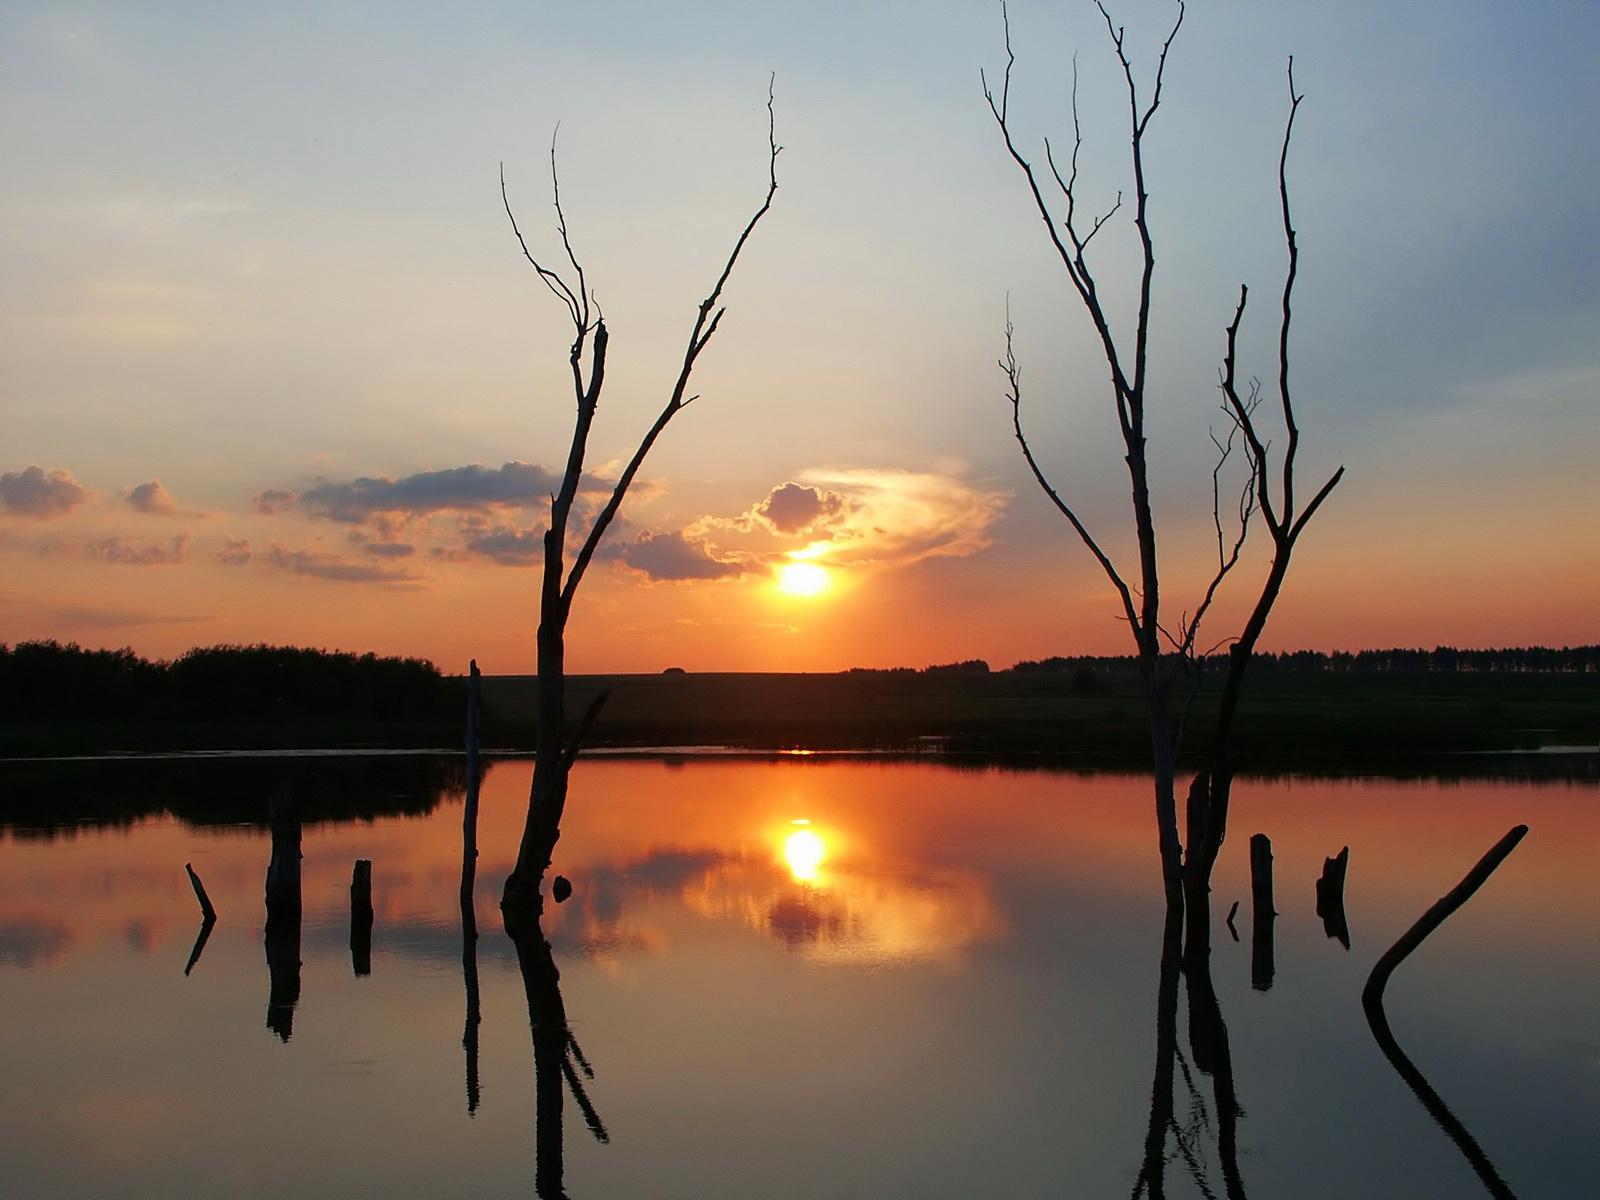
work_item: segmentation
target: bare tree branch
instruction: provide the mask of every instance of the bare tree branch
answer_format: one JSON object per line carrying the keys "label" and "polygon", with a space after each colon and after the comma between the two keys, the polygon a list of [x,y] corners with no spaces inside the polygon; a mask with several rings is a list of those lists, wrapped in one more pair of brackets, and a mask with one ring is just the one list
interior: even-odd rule
{"label": "bare tree branch", "polygon": [[588,293],[584,270],[573,250],[563,208],[561,203],[556,151],[560,126],[558,122],[552,134],[550,153],[553,204],[557,215],[557,226],[567,256],[577,275],[576,297],[580,306],[580,328],[587,328],[589,324]]}
{"label": "bare tree branch", "polygon": [[1020,373],[1013,350],[1013,326],[1008,314],[1006,324],[1006,354],[999,364],[1008,379],[1008,398],[1011,404],[1013,431],[1024,457],[1038,484],[1055,506],[1067,519],[1100,565],[1122,600],[1127,620],[1137,629],[1139,618],[1129,589],[1113,563],[1075,512],[1063,499],[1039,466],[1026,437],[1020,419]]}
{"label": "bare tree branch", "polygon": [[726,310],[720,307],[708,320],[747,242],[757,225],[770,209],[777,189],[776,162],[782,148],[775,140],[774,77],[769,78],[768,112],[769,118],[769,185],[761,204],[741,231],[711,291],[699,306],[696,320],[690,334],[681,367],[668,400],[620,476],[611,495],[595,520],[575,560],[562,591],[563,611],[569,610],[578,585],[601,541],[620,507],[626,492],[657,438],[670,420],[688,402],[683,398],[696,361],[716,331]]}
{"label": "bare tree branch", "polygon": [[[571,290],[558,273],[542,265],[531,252],[520,230],[508,196],[503,161],[500,165],[500,187],[504,209],[526,260],[534,267],[540,278],[567,308],[580,337],[586,326],[581,306]],[[552,157],[552,170],[554,170],[554,161]]]}

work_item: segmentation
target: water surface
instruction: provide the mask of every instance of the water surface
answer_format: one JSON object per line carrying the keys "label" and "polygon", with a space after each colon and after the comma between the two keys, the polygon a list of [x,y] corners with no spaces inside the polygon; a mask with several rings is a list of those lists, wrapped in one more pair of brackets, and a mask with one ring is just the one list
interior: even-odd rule
{"label": "water surface", "polygon": [[[1460,1197],[1488,1193],[1384,1056],[1362,1016],[1359,989],[1378,954],[1515,822],[1532,832],[1480,893],[1396,973],[1387,1003],[1394,1036],[1519,1197],[1594,1195],[1600,1110],[1599,793],[1590,782],[1240,780],[1217,877],[1210,968],[1178,985],[1162,971],[1162,917],[1148,780],[1122,775],[793,759],[585,761],[577,768],[557,865],[577,891],[543,919],[544,943],[514,946],[494,904],[519,834],[530,764],[498,762],[484,780],[475,940],[465,940],[459,902],[461,774],[451,763],[400,763],[343,774],[311,764],[298,953],[266,955],[262,890],[269,849],[262,796],[282,764],[121,764],[92,784],[32,780],[0,804],[0,1173],[17,1196],[500,1196],[561,1188],[574,1197],[1203,1195]],[[1273,838],[1277,895],[1270,987],[1253,961],[1246,842],[1254,831]],[[1324,857],[1349,844],[1349,949],[1325,935],[1312,894]],[[354,859],[374,861],[370,975],[351,948],[349,888]],[[193,862],[221,915],[187,977],[200,920],[182,865]],[[1161,1102],[1159,1019],[1175,1003],[1169,1117]],[[1236,899],[1238,943],[1222,922]]]}

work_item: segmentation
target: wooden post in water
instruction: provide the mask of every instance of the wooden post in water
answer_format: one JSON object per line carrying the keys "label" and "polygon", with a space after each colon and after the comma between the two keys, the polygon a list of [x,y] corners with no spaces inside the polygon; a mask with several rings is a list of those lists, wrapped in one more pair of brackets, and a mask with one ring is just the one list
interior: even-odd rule
{"label": "wooden post in water", "polygon": [[204,923],[216,922],[217,914],[200,879],[190,863],[185,863],[185,869],[201,909]]}
{"label": "wooden post in water", "polygon": [[1326,935],[1339,941],[1347,951],[1350,947],[1350,938],[1344,903],[1344,890],[1350,849],[1345,845],[1336,857],[1326,858],[1321,876],[1316,883],[1316,912],[1323,922]]}
{"label": "wooden post in water", "polygon": [[1274,952],[1274,924],[1276,913],[1273,902],[1272,856],[1270,839],[1264,833],[1257,833],[1250,838],[1250,858],[1253,913],[1252,950],[1252,988],[1264,991],[1271,989],[1275,973]]}
{"label": "wooden post in water", "polygon": [[469,664],[467,699],[467,718],[465,740],[466,768],[466,792],[463,817],[463,851],[460,895],[463,906],[471,905],[475,881],[479,795],[479,739],[480,673],[475,658]]}
{"label": "wooden post in water", "polygon": [[371,860],[355,860],[350,889],[350,943],[353,971],[356,977],[371,976],[371,936],[374,918],[371,894]]}
{"label": "wooden post in water", "polygon": [[271,835],[271,855],[266,877],[265,896],[268,914],[293,912],[297,918],[301,907],[301,822],[298,807],[289,789],[285,786],[270,797]]}
{"label": "wooden post in water", "polygon": [[191,864],[186,863],[185,868],[202,912],[202,924],[184,971],[186,977],[192,972],[200,957],[217,920],[217,915],[201,881]]}

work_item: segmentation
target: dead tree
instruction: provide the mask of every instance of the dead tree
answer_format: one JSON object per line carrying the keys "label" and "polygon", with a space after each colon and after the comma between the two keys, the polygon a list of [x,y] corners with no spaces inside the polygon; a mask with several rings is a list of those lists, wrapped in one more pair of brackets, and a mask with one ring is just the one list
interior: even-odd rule
{"label": "dead tree", "polygon": [[[1112,404],[1126,455],[1139,566],[1127,576],[1043,469],[1024,432],[1021,414],[1022,386],[1008,315],[1004,359],[1014,435],[1034,479],[1095,559],[1111,584],[1133,639],[1144,685],[1154,771],[1156,821],[1163,884],[1170,908],[1191,910],[1191,933],[1205,910],[1210,874],[1225,833],[1232,768],[1226,749],[1246,668],[1282,586],[1298,536],[1343,474],[1340,467],[1301,509],[1296,506],[1294,473],[1299,440],[1289,382],[1289,330],[1298,253],[1286,182],[1287,156],[1299,100],[1289,66],[1290,107],[1279,162],[1279,191],[1288,256],[1278,340],[1277,397],[1286,437],[1275,466],[1269,459],[1270,439],[1259,423],[1260,385],[1237,383],[1235,347],[1248,293],[1244,287],[1226,337],[1220,380],[1227,434],[1212,438],[1218,457],[1212,475],[1212,519],[1216,534],[1217,566],[1191,615],[1185,611],[1174,625],[1164,611],[1147,450],[1148,355],[1155,256],[1149,217],[1144,155],[1146,133],[1161,103],[1164,68],[1186,11],[1180,0],[1177,19],[1162,45],[1148,102],[1142,101],[1125,44],[1125,33],[1097,1],[1125,81],[1131,132],[1132,217],[1141,250],[1132,336],[1114,329],[1088,252],[1093,239],[1123,207],[1123,194],[1100,216],[1080,213],[1078,160],[1084,137],[1078,115],[1075,64],[1072,93],[1072,151],[1063,171],[1047,138],[1043,145],[1046,170],[1041,172],[1018,144],[1009,114],[1009,88],[1015,57],[1005,20],[1006,66],[998,98],[984,77],[984,95],[1012,160],[1021,171],[1051,244],[1098,338],[1110,379]],[[1193,679],[1205,654],[1198,639],[1202,624],[1226,578],[1238,564],[1253,519],[1258,513],[1272,537],[1272,560],[1249,618],[1232,643],[1211,745],[1211,762],[1194,780],[1188,797],[1187,859],[1179,832],[1174,778],[1183,722],[1174,716],[1175,696]],[[1241,444],[1247,473],[1234,512],[1224,516],[1223,468]]]}
{"label": "dead tree", "polygon": [[537,638],[537,724],[534,771],[527,816],[515,865],[504,884],[502,911],[521,919],[539,913],[541,883],[559,837],[571,767],[607,696],[604,692],[594,700],[573,731],[566,728],[564,657],[566,627],[578,586],[652,446],[674,416],[698,397],[687,393],[696,362],[718,329],[727,309],[719,303],[725,286],[753,230],[770,209],[777,188],[776,161],[781,148],[776,144],[772,89],[769,84],[769,179],[765,197],[738,237],[713,286],[699,306],[675,380],[666,401],[591,522],[569,567],[567,548],[589,438],[605,378],[609,332],[571,241],[560,200],[554,141],[551,152],[551,170],[558,231],[571,274],[546,266],[532,253],[517,224],[501,171],[502,201],[523,255],[566,309],[575,333],[568,354],[576,415],[561,487],[551,500],[549,527],[544,534]]}

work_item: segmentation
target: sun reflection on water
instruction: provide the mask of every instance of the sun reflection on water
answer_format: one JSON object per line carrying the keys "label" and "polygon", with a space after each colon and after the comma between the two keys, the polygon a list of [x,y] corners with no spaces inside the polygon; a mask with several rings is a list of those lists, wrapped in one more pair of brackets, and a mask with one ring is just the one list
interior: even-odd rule
{"label": "sun reflection on water", "polygon": [[[820,835],[808,827],[801,827],[788,835],[784,842],[783,850],[784,858],[794,879],[801,882],[814,883],[818,881],[821,864],[827,855],[827,845]],[[808,826],[809,822],[795,821],[796,825]]]}

